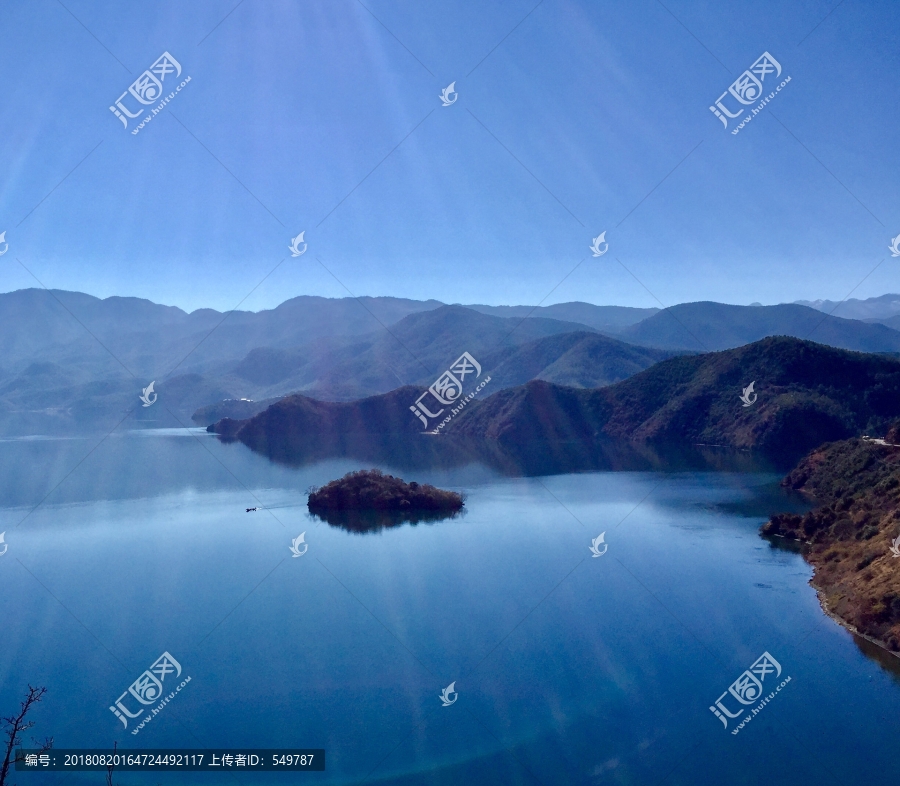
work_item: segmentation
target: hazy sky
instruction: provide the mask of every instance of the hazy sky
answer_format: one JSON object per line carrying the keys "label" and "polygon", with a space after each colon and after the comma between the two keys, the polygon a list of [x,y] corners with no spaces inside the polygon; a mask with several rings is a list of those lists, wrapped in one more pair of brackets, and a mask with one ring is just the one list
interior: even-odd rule
{"label": "hazy sky", "polygon": [[[900,149],[897,144],[900,3],[821,0],[694,2],[688,0],[596,2],[505,0],[455,2],[368,0],[113,3],[85,0],[10,0],[1,4],[0,224],[10,248],[0,259],[0,292],[38,285],[22,264],[45,286],[105,295],[134,295],[185,308],[266,308],[298,294],[362,294],[500,304],[570,301],[649,306],[705,299],[739,303],[846,297],[865,297],[900,291],[900,263],[887,248],[900,231]],[[782,66],[782,75],[766,74],[764,96],[789,76],[791,81],[735,136],[708,108],[766,50]],[[189,76],[191,81],[135,136],[108,108],[166,50],[183,70],[165,75],[164,96]],[[590,240],[605,229],[609,251],[592,258]],[[289,240],[305,229],[307,252],[291,258]],[[454,80],[459,99],[445,108],[438,94]],[[140,105],[130,92],[122,102],[133,113]]]}

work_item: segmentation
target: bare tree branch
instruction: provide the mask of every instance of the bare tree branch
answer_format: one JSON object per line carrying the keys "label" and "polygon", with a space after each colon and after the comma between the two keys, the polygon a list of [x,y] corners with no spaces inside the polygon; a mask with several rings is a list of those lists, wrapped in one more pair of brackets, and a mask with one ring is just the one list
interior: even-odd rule
{"label": "bare tree branch", "polygon": [[113,786],[113,778],[114,764],[112,763],[115,759],[115,755],[117,748],[117,741],[114,741],[113,754],[111,758],[111,763],[107,766],[106,781],[107,786]]}
{"label": "bare tree branch", "polygon": [[[35,721],[26,721],[26,717],[34,705],[42,700],[47,691],[46,687],[36,687],[29,684],[26,697],[20,704],[20,708],[18,714],[0,719],[4,727],[3,733],[6,739],[6,746],[5,755],[0,772],[0,786],[5,786],[10,766],[10,760],[16,747],[22,745],[22,733],[30,729],[35,725]],[[43,743],[38,743],[40,750],[44,752],[52,747],[53,742],[52,738],[46,738]]]}

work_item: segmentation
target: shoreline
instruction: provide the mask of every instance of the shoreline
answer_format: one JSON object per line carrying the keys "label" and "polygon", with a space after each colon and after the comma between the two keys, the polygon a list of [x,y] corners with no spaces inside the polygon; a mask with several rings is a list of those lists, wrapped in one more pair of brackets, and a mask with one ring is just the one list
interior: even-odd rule
{"label": "shoreline", "polygon": [[[900,452],[893,448],[886,449],[871,439],[852,438],[822,445],[800,461],[781,483],[783,487],[796,491],[816,506],[803,514],[775,513],[759,530],[763,537],[776,537],[795,542],[806,563],[813,567],[809,583],[816,591],[820,607],[831,618],[854,635],[888,653],[900,657],[900,565],[892,556],[896,551],[897,530],[900,525]],[[885,442],[897,442],[893,428]]]}
{"label": "shoreline", "polygon": [[812,584],[815,577],[815,566],[813,565],[814,574],[809,583],[816,593],[819,604],[823,611],[826,615],[852,634],[864,639],[870,643],[880,648],[888,654],[896,658],[900,663],[900,652],[895,651],[890,649],[886,642],[875,638],[859,630],[851,623],[843,619],[835,612],[828,607],[826,599],[823,596],[824,590],[819,588]]}
{"label": "shoreline", "polygon": [[804,560],[812,569],[812,575],[807,583],[815,592],[821,609],[823,613],[852,634],[861,638],[878,647],[888,654],[900,660],[900,652],[892,650],[886,642],[861,631],[849,621],[844,619],[836,612],[829,607],[826,597],[826,589],[818,586],[814,583],[818,572],[817,566],[807,558],[811,545],[810,541],[792,538],[782,534],[759,534],[765,539],[777,538],[782,541],[793,544],[798,544],[794,553],[799,553]]}

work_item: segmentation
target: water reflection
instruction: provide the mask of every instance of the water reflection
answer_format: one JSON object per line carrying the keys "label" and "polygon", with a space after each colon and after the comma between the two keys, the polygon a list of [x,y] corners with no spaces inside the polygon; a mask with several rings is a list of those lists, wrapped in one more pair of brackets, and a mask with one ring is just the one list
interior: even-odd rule
{"label": "water reflection", "polygon": [[853,639],[856,645],[865,656],[879,665],[883,671],[887,673],[900,685],[900,658],[882,647],[855,633],[852,633]]}
{"label": "water reflection", "polygon": [[[506,476],[541,476],[598,471],[644,471],[681,472],[685,471],[766,472],[785,470],[791,466],[760,454],[722,447],[679,444],[650,445],[595,438],[563,441],[535,441],[510,444],[495,440],[421,434],[360,432],[343,434],[340,440],[294,440],[271,438],[259,442],[251,441],[247,446],[277,463],[297,467],[335,458],[345,458],[367,463],[394,466],[408,471],[423,470],[444,470],[480,463]],[[234,442],[234,437],[219,436],[223,442]]]}
{"label": "water reflection", "polygon": [[[798,560],[759,549],[755,528],[771,509],[784,509],[774,478],[758,476],[754,455],[719,449],[665,452],[609,444],[587,448],[560,441],[517,452],[496,444],[437,439],[352,447],[341,461],[272,462],[242,444],[224,445],[211,436],[155,434],[92,440],[31,440],[2,443],[0,454],[0,530],[12,530],[31,508],[53,493],[17,530],[15,547],[24,564],[38,563],[57,596],[71,598],[85,624],[105,638],[125,634],[149,649],[162,634],[192,643],[210,618],[220,619],[276,561],[288,555],[285,529],[246,508],[258,504],[274,510],[292,536],[305,528],[306,488],[372,465],[396,473],[400,461],[419,467],[406,478],[470,492],[466,521],[457,514],[346,512],[322,517],[316,553],[356,592],[371,592],[375,603],[439,657],[463,658],[485,640],[497,641],[522,618],[518,607],[484,602],[484,598],[525,597],[535,604],[545,592],[534,589],[544,572],[561,576],[571,569],[571,553],[587,555],[588,538],[538,483],[501,480],[472,462],[489,462],[511,473],[560,472],[563,467],[673,471],[688,466],[749,474],[670,477],[658,488],[660,477],[595,475],[541,480],[585,521],[615,520],[653,492],[652,505],[638,506],[618,545],[623,563],[638,565],[661,592],[686,593],[698,604],[687,624],[694,628],[715,619],[725,639],[744,647],[744,619],[758,619],[749,641],[765,628],[767,640],[813,626],[809,618],[811,590]],[[358,667],[358,626],[343,623],[342,610],[357,607],[323,570],[308,570],[310,557],[288,563],[299,571],[275,571],[264,593],[255,594],[207,641],[228,679],[209,674],[209,693],[238,708],[239,723],[223,728],[221,707],[197,700],[194,723],[232,735],[263,727],[269,744],[323,733],[334,750],[346,742],[344,728],[410,723],[401,701],[385,721],[383,683],[404,696],[410,671],[376,657]],[[498,708],[505,718],[518,716],[503,697],[535,695],[536,726],[515,730],[520,738],[561,745],[559,758],[595,748],[598,720],[647,707],[636,735],[627,724],[615,745],[648,756],[647,743],[672,732],[655,720],[655,703],[670,680],[695,702],[695,686],[680,675],[693,673],[698,649],[656,604],[649,605],[626,572],[608,570],[576,573],[554,611],[531,616],[528,631],[484,685],[497,684]],[[0,649],[0,666],[25,662],[59,685],[70,685],[71,659],[89,663],[92,643],[48,625],[22,626],[47,614],[45,592],[6,567],[0,564],[0,579],[11,609],[12,645]],[[805,679],[829,686],[831,680],[856,679],[861,734],[873,741],[862,768],[891,743],[883,712],[885,687],[900,686],[900,661],[858,636],[855,645],[890,675],[890,682],[842,655],[850,643],[843,635],[822,638],[822,665],[843,664],[831,672],[811,661]],[[84,748],[96,743],[79,707],[109,713],[90,696],[108,689],[102,668],[85,668],[68,709],[55,715],[59,731]],[[299,644],[317,679],[291,681],[290,701],[259,709],[258,695],[273,690],[267,676],[295,669]],[[630,669],[628,689],[606,688],[611,681],[566,678],[585,662],[583,651]],[[332,599],[291,622],[282,611],[296,602],[299,587]],[[816,713],[817,705],[805,703],[781,719],[796,728]],[[331,685],[340,683],[357,692],[360,703],[335,700]],[[136,575],[149,577],[141,595],[121,591]],[[545,706],[576,718],[560,732]],[[274,631],[279,635],[261,657],[257,642]],[[467,466],[444,475],[427,471],[431,467]],[[774,548],[795,550],[799,545],[775,538]],[[549,657],[573,669],[546,670]],[[350,458],[388,450],[383,460]],[[447,682],[417,690],[434,696]],[[601,728],[607,737],[621,730],[614,723]],[[725,780],[739,782],[741,770],[731,769]],[[462,625],[442,624],[445,610]],[[170,601],[146,604],[145,593]],[[550,526],[557,515],[572,528]],[[597,603],[593,598],[616,597],[616,604]],[[508,615],[494,628],[497,612]],[[888,782],[867,776],[858,782]]]}
{"label": "water reflection", "polygon": [[311,517],[343,530],[359,534],[375,532],[408,524],[415,526],[421,523],[432,524],[441,521],[456,519],[466,515],[466,509],[456,511],[397,511],[369,510],[365,511],[349,510],[319,511],[311,513]]}

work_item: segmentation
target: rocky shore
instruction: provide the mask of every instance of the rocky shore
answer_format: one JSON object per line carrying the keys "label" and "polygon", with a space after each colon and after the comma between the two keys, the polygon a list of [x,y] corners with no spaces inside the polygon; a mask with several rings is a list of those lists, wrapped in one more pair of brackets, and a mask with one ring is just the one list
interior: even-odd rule
{"label": "rocky shore", "polygon": [[816,569],[810,584],[817,590],[824,611],[853,631],[895,653],[900,653],[900,447],[890,444],[899,441],[896,427],[880,443],[867,439],[851,439],[826,444],[808,454],[785,478],[782,485],[800,492],[819,504],[805,515],[777,514],[760,529],[764,535],[787,538],[801,542],[805,558]]}

